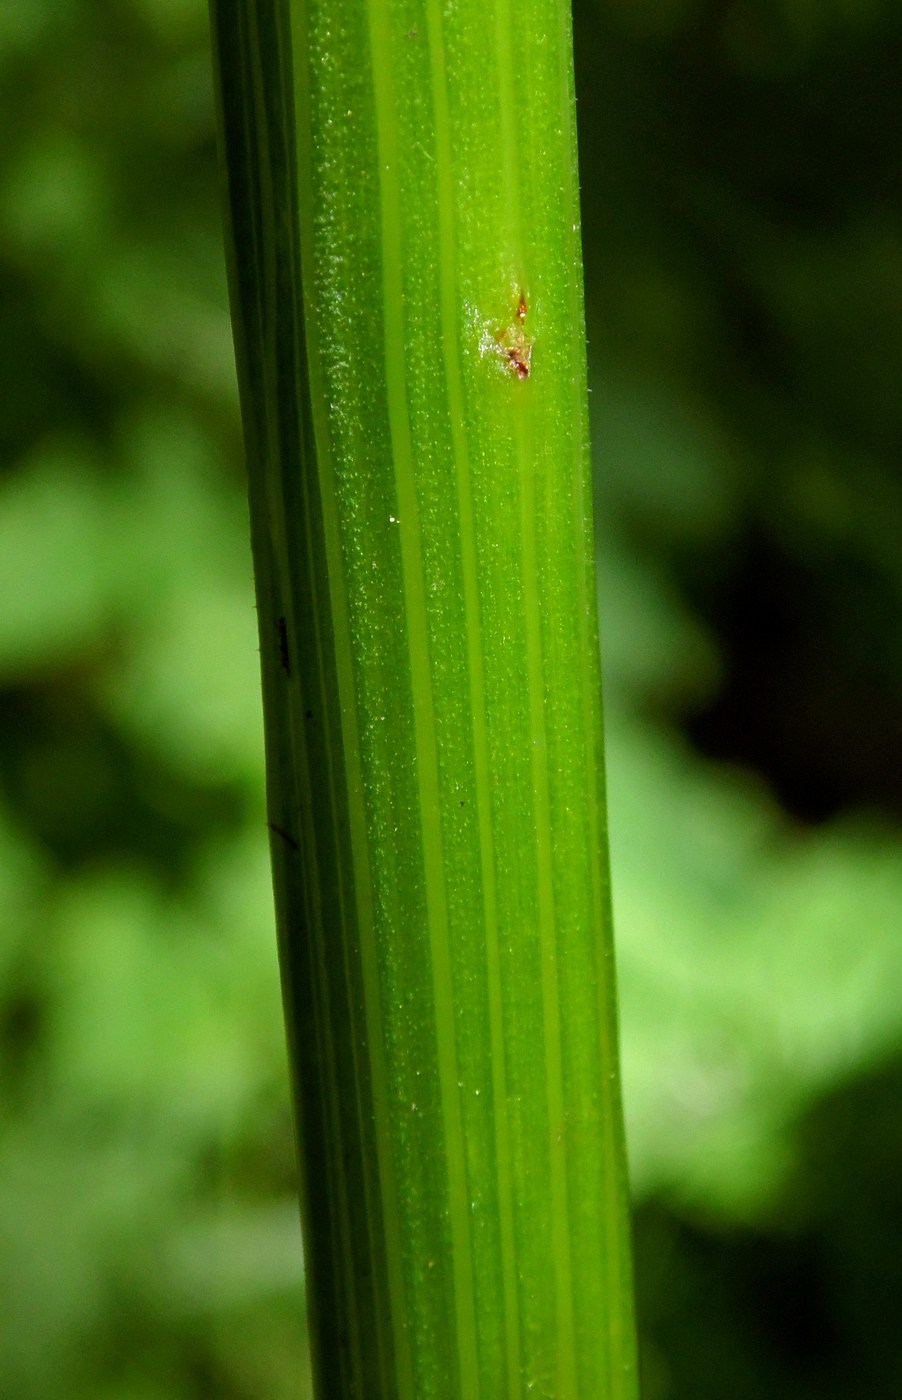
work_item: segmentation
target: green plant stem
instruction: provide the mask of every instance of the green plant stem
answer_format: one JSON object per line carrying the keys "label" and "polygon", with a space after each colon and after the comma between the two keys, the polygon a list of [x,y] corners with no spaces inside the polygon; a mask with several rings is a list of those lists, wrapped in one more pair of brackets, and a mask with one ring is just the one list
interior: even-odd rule
{"label": "green plant stem", "polygon": [[382,1400],[628,1400],[636,1391],[625,1172],[619,1093],[603,789],[569,12],[561,0],[457,0],[213,0],[233,315],[246,442],[261,642],[274,881],[299,1136],[311,1336],[317,1394]]}

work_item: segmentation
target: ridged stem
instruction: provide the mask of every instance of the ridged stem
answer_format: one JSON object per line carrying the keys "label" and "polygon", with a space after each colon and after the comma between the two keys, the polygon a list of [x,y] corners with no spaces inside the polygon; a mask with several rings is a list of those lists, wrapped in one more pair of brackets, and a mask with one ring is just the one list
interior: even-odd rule
{"label": "ridged stem", "polygon": [[274,881],[300,1149],[312,1351],[318,1396],[383,1400],[632,1400],[636,1382],[605,829],[569,15],[561,0],[457,0],[212,0],[232,301],[246,443],[261,643]]}

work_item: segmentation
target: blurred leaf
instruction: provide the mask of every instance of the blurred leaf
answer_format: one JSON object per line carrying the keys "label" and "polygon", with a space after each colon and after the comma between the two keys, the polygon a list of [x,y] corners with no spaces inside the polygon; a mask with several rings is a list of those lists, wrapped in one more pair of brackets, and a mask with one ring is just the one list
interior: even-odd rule
{"label": "blurred leaf", "polygon": [[85,449],[62,443],[48,443],[26,464],[0,484],[0,590],[5,601],[0,618],[0,675],[20,674],[36,666],[61,666],[96,640],[108,619],[109,596],[114,584],[108,540],[103,486]]}
{"label": "blurred leaf", "polygon": [[869,1069],[902,1043],[902,1007],[894,990],[902,984],[902,945],[897,935],[902,902],[902,867],[895,833],[859,824],[840,824],[817,835],[792,835],[760,789],[740,786],[735,776],[691,763],[683,750],[630,726],[615,714],[610,723],[611,834],[622,1012],[626,1111],[634,1189],[640,1196],[659,1187],[733,1215],[761,1211],[793,1164],[787,1135],[797,1113],[833,1083]]}
{"label": "blurred leaf", "polygon": [[50,132],[44,130],[21,155],[9,178],[0,207],[0,216],[8,234],[31,259],[64,254],[78,263],[90,263],[98,257],[108,230],[111,187],[98,150],[70,131],[58,130]]}

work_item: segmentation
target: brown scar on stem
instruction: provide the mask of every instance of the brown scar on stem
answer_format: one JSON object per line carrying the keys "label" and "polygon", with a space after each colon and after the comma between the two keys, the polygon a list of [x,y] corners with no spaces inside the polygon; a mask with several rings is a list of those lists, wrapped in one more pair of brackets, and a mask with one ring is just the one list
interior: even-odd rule
{"label": "brown scar on stem", "polygon": [[505,357],[509,370],[519,379],[524,380],[529,378],[532,341],[522,328],[527,312],[527,303],[523,290],[519,288],[514,317],[514,324],[500,332],[496,332],[495,338],[501,354]]}

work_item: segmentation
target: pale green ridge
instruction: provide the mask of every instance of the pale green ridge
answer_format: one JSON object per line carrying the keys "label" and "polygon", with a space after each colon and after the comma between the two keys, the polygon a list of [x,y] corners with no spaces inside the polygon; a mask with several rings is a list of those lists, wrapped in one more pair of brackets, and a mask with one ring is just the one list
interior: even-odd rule
{"label": "pale green ridge", "polygon": [[[557,936],[553,881],[553,861],[541,627],[542,602],[538,584],[535,487],[536,455],[532,423],[531,381],[524,381],[515,428],[516,452],[520,473],[521,559],[524,610],[532,802],[537,861],[537,912],[542,964],[543,1051],[548,1119],[547,1127],[550,1174],[550,1202],[557,1339],[555,1362],[556,1387],[562,1395],[577,1395],[573,1285],[570,1256],[570,1230],[565,1155],[566,1114],[562,1071]],[[520,166],[516,120],[522,101],[529,101],[525,84],[515,79],[511,0],[497,0],[495,38],[498,65],[504,183],[517,275],[530,287],[528,299],[533,297],[532,278],[525,260],[519,176]]]}
{"label": "pale green ridge", "polygon": [[495,1124],[494,1139],[499,1209],[504,1338],[508,1396],[513,1400],[520,1396],[520,1353],[512,1176],[508,1124],[501,981],[496,905],[495,856],[491,824],[490,764],[485,718],[486,699],[469,456],[465,429],[466,411],[459,356],[458,322],[462,298],[457,273],[454,190],[452,180],[452,137],[446,85],[442,15],[440,0],[427,0],[427,27],[431,70],[438,195],[441,341],[456,480],[462,580],[466,621],[466,636],[484,928]]}
{"label": "pale green ridge", "polygon": [[392,78],[391,44],[387,29],[388,12],[383,0],[367,0],[372,50],[382,202],[383,281],[386,381],[400,520],[399,529],[405,588],[405,617],[409,640],[427,903],[432,962],[438,1060],[447,1150],[447,1168],[460,1400],[479,1400],[480,1386],[467,1174],[460,1106],[453,986],[443,844],[440,818],[441,798],[430,664],[430,639],[424,597],[426,585],[422,559],[415,469],[409,432],[404,349],[401,200],[398,169],[399,143]]}
{"label": "pale green ridge", "polygon": [[534,477],[535,463],[526,411],[518,431],[518,450],[524,467],[522,490],[522,548],[524,597],[534,608],[527,608],[527,675],[530,716],[530,749],[538,873],[538,915],[543,967],[542,986],[545,1073],[547,1097],[551,1196],[550,1207],[555,1273],[555,1296],[558,1331],[556,1366],[557,1385],[563,1395],[577,1394],[573,1287],[570,1260],[570,1232],[565,1153],[566,1114],[561,1053],[561,1015],[558,980],[558,951],[555,904],[552,876],[553,860],[545,706],[544,662],[538,613],[539,593],[535,537],[538,528]]}
{"label": "pale green ridge", "polygon": [[431,0],[427,11],[435,118],[439,199],[441,323],[443,356],[456,472],[462,579],[467,623],[467,647],[482,892],[491,1047],[493,1100],[495,1107],[495,1146],[499,1206],[504,1308],[503,1323],[508,1390],[512,1398],[519,1394],[519,1340],[510,1151],[508,1140],[500,967],[498,956],[494,854],[491,831],[488,746],[485,725],[485,697],[474,530],[463,389],[460,372],[457,320],[460,296],[456,273],[453,190],[451,180],[451,135],[442,54],[442,17],[437,0]]}

